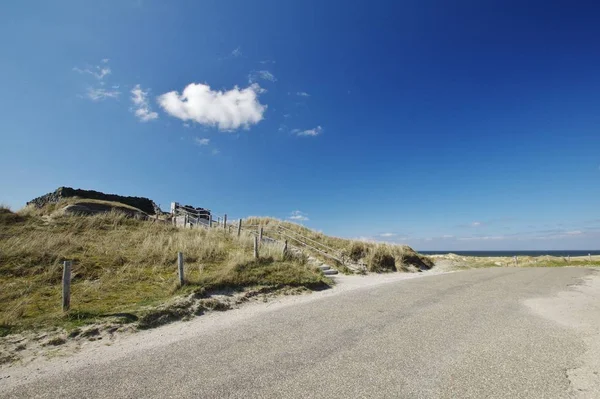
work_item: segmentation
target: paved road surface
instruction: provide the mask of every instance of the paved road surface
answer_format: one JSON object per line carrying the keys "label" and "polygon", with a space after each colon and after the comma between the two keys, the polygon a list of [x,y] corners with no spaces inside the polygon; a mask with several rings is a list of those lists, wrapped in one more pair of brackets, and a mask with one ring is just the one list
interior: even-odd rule
{"label": "paved road surface", "polygon": [[569,376],[580,367],[589,349],[579,329],[544,316],[544,298],[554,298],[562,291],[577,290],[577,285],[599,272],[588,269],[568,268],[496,268],[431,276],[349,291],[317,300],[266,312],[155,348],[139,350],[107,363],[89,358],[89,366],[58,373],[51,378],[34,378],[21,385],[14,379],[1,388],[6,379],[0,381],[0,397],[81,398],[306,398],[310,397],[345,398],[399,397],[404,398],[562,398],[574,394],[584,397],[594,397],[594,393],[572,386]]}

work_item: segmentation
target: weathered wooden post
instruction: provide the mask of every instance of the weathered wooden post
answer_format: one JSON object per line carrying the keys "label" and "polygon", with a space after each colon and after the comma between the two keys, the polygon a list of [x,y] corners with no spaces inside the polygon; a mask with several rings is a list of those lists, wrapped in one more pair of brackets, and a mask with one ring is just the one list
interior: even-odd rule
{"label": "weathered wooden post", "polygon": [[183,252],[178,252],[178,265],[179,285],[183,286],[185,281],[184,276],[184,267]]}
{"label": "weathered wooden post", "polygon": [[570,263],[570,255],[567,255],[567,263]]}
{"label": "weathered wooden post", "polygon": [[210,214],[209,217],[208,226],[211,227],[212,227],[212,214]]}
{"label": "weathered wooden post", "polygon": [[257,236],[254,236],[254,258],[257,259],[258,259],[259,254],[258,253],[258,240]]}
{"label": "weathered wooden post", "polygon": [[515,267],[516,266],[518,266],[518,260],[517,256],[514,256]]}
{"label": "weathered wooden post", "polygon": [[63,264],[62,290],[62,310],[66,312],[70,309],[70,298],[71,276],[71,271],[72,261],[64,261]]}
{"label": "weathered wooden post", "polygon": [[287,254],[288,246],[288,242],[286,239],[284,242],[284,245],[282,253],[283,258],[285,259],[285,258]]}
{"label": "weathered wooden post", "polygon": [[592,258],[591,260],[591,253],[589,253],[588,256],[589,261],[591,262]]}
{"label": "weathered wooden post", "polygon": [[238,222],[237,233],[237,237],[240,237],[241,233],[242,221],[241,217]]}
{"label": "weathered wooden post", "polygon": [[223,226],[226,231],[227,227],[227,214],[225,214],[224,217],[223,222]]}
{"label": "weathered wooden post", "polygon": [[262,243],[263,239],[263,228],[261,225],[259,232],[259,242]]}

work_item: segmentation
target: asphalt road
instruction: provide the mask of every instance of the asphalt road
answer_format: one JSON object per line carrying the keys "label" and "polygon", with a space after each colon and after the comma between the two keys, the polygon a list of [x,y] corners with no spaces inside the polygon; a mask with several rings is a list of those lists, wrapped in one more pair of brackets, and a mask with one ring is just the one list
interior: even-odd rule
{"label": "asphalt road", "polygon": [[0,386],[0,397],[9,398],[219,398],[223,397],[240,398],[371,398],[375,397],[428,398],[562,398],[574,394],[567,371],[578,367],[587,348],[577,330],[536,314],[525,303],[527,299],[554,296],[580,283],[582,278],[598,273],[589,269],[565,268],[496,268],[431,276],[349,291],[317,300],[266,312],[161,346],[137,351],[109,362],[90,358],[87,366],[58,373],[50,377],[35,378],[22,385]]}

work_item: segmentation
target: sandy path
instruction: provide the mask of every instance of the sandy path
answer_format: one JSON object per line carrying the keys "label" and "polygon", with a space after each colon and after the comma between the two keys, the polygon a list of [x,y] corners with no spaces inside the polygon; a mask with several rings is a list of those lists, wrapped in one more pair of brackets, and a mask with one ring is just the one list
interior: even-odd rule
{"label": "sandy path", "polygon": [[585,278],[582,284],[574,285],[571,290],[562,292],[553,297],[530,299],[524,302],[535,313],[555,322],[578,332],[587,347],[584,355],[580,357],[581,366],[565,371],[573,387],[573,396],[583,398],[600,398],[600,277],[596,275]]}

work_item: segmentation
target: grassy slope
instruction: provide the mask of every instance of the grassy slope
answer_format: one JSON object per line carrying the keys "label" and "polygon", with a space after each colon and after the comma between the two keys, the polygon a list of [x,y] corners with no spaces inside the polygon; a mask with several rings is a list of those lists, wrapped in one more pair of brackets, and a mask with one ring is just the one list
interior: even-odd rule
{"label": "grassy slope", "polygon": [[[244,224],[255,226],[263,226],[266,233],[276,238],[284,239],[287,237],[277,237],[276,226],[280,225],[310,239],[321,243],[333,249],[346,259],[366,265],[367,269],[373,272],[398,271],[405,271],[417,269],[428,269],[433,267],[433,261],[428,257],[419,254],[408,246],[358,241],[327,236],[320,232],[313,231],[299,224],[281,221],[273,218],[257,217],[252,217],[245,220]],[[327,258],[323,257],[323,261],[330,262]],[[291,244],[296,244],[293,240],[289,240]]]}
{"label": "grassy slope", "polygon": [[[43,216],[38,212],[11,213],[7,208],[0,208],[0,333],[53,326],[72,326],[93,322],[106,315],[126,312],[139,315],[146,305],[157,305],[174,296],[201,290],[207,291],[228,287],[292,286],[314,288],[330,283],[321,273],[306,266],[304,258],[283,259],[280,246],[265,244],[261,250],[261,259],[255,262],[252,255],[253,238],[245,234],[238,238],[219,229],[207,230],[178,229],[164,223],[131,219],[117,213],[102,214],[94,216]],[[60,309],[62,262],[66,259],[73,260],[72,309],[68,315],[63,315]],[[185,257],[186,278],[189,284],[181,289],[177,287],[176,253],[183,250]]]}
{"label": "grassy slope", "polygon": [[[148,315],[147,310],[179,296],[199,292],[206,294],[224,288],[304,287],[311,289],[320,288],[332,283],[321,272],[308,264],[303,256],[283,256],[281,244],[262,244],[259,261],[253,258],[253,236],[245,230],[240,238],[221,229],[179,229],[160,221],[145,221],[129,218],[117,212],[87,216],[66,215],[59,210],[64,206],[82,200],[70,199],[58,204],[53,204],[43,209],[27,208],[16,213],[0,206],[0,335],[21,330],[45,328],[56,326],[70,328],[97,321],[114,314]],[[243,225],[264,225],[266,236],[276,237],[274,226],[279,224],[333,248],[348,259],[364,262],[371,271],[411,270],[432,267],[431,261],[407,247],[368,243],[329,237],[296,224],[269,218],[248,218]],[[74,260],[72,283],[72,310],[66,315],[60,310],[61,294],[62,260]],[[184,253],[187,286],[178,287],[176,261],[178,250]]]}

